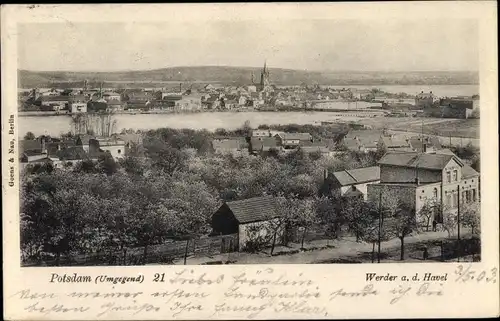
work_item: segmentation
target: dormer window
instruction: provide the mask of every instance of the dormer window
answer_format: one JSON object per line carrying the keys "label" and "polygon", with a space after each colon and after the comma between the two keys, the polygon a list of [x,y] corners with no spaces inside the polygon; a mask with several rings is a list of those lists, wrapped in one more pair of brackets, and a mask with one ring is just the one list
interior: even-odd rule
{"label": "dormer window", "polygon": [[453,170],[453,181],[458,181],[458,172],[457,170]]}

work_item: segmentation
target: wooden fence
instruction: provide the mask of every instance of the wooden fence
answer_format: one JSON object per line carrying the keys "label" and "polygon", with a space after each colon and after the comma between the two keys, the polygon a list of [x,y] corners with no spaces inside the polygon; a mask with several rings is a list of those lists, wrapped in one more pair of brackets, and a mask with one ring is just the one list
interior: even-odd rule
{"label": "wooden fence", "polygon": [[[106,265],[132,265],[157,264],[172,264],[176,259],[180,259],[192,256],[208,257],[219,254],[233,252],[238,250],[238,234],[233,234],[229,235],[225,235],[195,238],[184,240],[170,240],[164,243],[148,246],[146,256],[144,256],[144,247],[127,248],[124,252],[117,249],[111,249],[97,253],[90,253],[67,256],[60,259],[59,265],[64,266],[83,266]],[[22,266],[52,266],[56,265],[56,259],[49,259],[42,262],[25,262]]]}

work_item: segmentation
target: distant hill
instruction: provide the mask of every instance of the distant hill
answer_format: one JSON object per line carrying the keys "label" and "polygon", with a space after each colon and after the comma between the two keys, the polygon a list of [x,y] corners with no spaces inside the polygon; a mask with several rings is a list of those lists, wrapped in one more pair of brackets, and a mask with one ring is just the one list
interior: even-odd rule
{"label": "distant hill", "polygon": [[[239,85],[250,84],[252,72],[255,83],[259,81],[261,68],[242,67],[205,66],[203,67],[176,67],[152,70],[115,72],[38,72],[19,70],[19,84],[21,88],[46,87],[57,87],[80,86],[86,78],[90,83],[97,82],[105,82],[107,86],[115,86],[134,83],[153,87],[158,84],[179,83],[218,83]],[[297,85],[304,84],[311,85],[315,84],[328,85],[458,85],[479,84],[478,72],[360,72],[356,71],[326,72],[309,71],[286,69],[270,68],[270,81],[277,85]]]}

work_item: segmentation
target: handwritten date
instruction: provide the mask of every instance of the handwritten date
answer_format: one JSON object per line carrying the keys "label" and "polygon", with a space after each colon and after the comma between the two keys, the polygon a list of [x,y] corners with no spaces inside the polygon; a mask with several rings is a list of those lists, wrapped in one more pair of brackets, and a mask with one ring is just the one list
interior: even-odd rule
{"label": "handwritten date", "polygon": [[459,265],[455,271],[456,277],[456,282],[465,283],[477,282],[478,283],[493,283],[493,284],[497,282],[498,268],[495,267],[490,269],[474,269],[472,265],[469,265],[465,267],[463,265]]}

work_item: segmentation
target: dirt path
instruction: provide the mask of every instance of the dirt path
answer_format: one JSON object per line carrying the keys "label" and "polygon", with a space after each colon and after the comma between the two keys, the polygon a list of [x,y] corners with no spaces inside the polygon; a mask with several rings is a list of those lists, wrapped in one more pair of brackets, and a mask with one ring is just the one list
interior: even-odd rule
{"label": "dirt path", "polygon": [[[330,241],[329,244],[333,248],[325,248],[327,244],[327,240],[322,240],[309,243],[305,248],[324,248],[322,249],[297,252],[299,245],[294,243],[291,247],[277,246],[274,253],[285,252],[291,253],[275,256],[271,256],[267,253],[259,253],[255,254],[247,253],[229,253],[216,255],[210,258],[206,257],[191,257],[187,259],[187,264],[210,264],[210,262],[225,262],[229,261],[238,264],[311,264],[334,263],[342,263],[342,260],[353,259],[363,257],[366,262],[371,255],[372,244],[356,242],[353,238],[347,238],[337,241]],[[447,233],[441,231],[437,232],[426,232],[405,238],[405,247],[409,259],[415,261],[415,254],[410,254],[416,250],[414,245],[429,241],[443,240],[448,238]],[[399,257],[400,242],[399,239],[393,239],[386,242],[382,242],[381,247],[382,252],[387,252],[385,256],[387,261],[392,261]],[[183,264],[183,260],[176,260],[175,264]]]}

